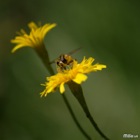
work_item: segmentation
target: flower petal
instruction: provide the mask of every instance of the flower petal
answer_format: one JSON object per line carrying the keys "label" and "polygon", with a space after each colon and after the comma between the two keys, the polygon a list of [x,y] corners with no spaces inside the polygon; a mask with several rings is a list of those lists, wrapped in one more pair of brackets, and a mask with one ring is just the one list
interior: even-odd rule
{"label": "flower petal", "polygon": [[21,44],[20,44],[16,46],[11,50],[11,53],[13,53],[19,49],[20,48],[26,47]]}
{"label": "flower petal", "polygon": [[64,93],[65,89],[64,84],[64,82],[60,84],[60,93]]}
{"label": "flower petal", "polygon": [[106,65],[99,64],[95,64],[94,67],[94,71],[101,70],[104,68],[106,68]]}
{"label": "flower petal", "polygon": [[29,29],[32,30],[32,29],[36,30],[38,27],[34,22],[30,22],[28,25]]}
{"label": "flower petal", "polygon": [[87,77],[85,74],[79,73],[78,73],[74,79],[72,80],[78,84],[80,84],[84,81],[86,81]]}

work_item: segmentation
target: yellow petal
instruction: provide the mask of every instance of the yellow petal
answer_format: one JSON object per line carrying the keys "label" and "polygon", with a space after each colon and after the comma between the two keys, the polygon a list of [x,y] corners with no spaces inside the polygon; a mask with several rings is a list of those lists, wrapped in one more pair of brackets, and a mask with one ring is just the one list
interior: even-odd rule
{"label": "yellow petal", "polygon": [[11,53],[12,52],[13,53],[19,49],[24,47],[26,47],[21,44],[20,44],[16,46],[12,49]]}
{"label": "yellow petal", "polygon": [[60,84],[60,93],[63,93],[65,91],[64,82]]}
{"label": "yellow petal", "polygon": [[75,79],[72,80],[78,84],[80,84],[84,81],[86,81],[87,77],[85,74],[79,73],[78,73],[75,78]]}
{"label": "yellow petal", "polygon": [[94,67],[95,72],[97,70],[103,70],[101,69],[106,68],[106,65],[99,64],[95,64]]}
{"label": "yellow petal", "polygon": [[28,25],[29,28],[32,29],[36,30],[38,27],[34,22],[30,22]]}

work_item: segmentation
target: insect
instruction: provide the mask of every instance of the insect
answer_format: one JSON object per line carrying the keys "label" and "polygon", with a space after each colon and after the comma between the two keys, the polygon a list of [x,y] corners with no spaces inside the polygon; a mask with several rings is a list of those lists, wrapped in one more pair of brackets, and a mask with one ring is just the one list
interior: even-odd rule
{"label": "insect", "polygon": [[78,48],[72,51],[67,54],[62,54],[56,59],[49,63],[51,64],[55,62],[58,67],[58,71],[62,71],[72,67],[73,61],[76,60],[72,58],[71,55],[76,52],[80,49],[82,49],[80,48],[82,47]]}

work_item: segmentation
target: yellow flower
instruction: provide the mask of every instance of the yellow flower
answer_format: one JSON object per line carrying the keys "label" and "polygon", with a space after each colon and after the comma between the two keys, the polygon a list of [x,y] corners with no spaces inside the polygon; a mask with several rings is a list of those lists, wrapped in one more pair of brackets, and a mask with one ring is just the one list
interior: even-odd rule
{"label": "yellow flower", "polygon": [[81,63],[78,63],[78,62],[74,60],[72,68],[70,69],[65,70],[61,72],[58,72],[57,74],[50,77],[47,77],[47,82],[44,84],[41,85],[46,86],[45,90],[42,93],[41,91],[41,96],[46,96],[48,93],[53,92],[58,86],[60,89],[60,93],[63,93],[65,90],[64,84],[69,82],[72,81],[78,84],[80,84],[85,81],[86,81],[87,77],[86,73],[87,74],[91,72],[94,72],[98,70],[103,70],[101,69],[106,68],[106,65],[98,64],[96,64],[92,65],[92,64],[94,60],[95,59],[91,57],[87,59],[86,60],[85,56]]}
{"label": "yellow flower", "polygon": [[11,43],[18,44],[12,49],[12,53],[19,49],[19,48],[26,47],[31,47],[33,48],[40,47],[42,46],[45,35],[53,28],[57,25],[55,23],[51,24],[45,24],[44,26],[40,26],[40,27],[35,24],[34,22],[30,22],[28,25],[29,29],[30,29],[30,33],[28,35],[22,28],[19,34],[18,32],[19,35],[14,38],[16,39],[12,39],[11,42]]}

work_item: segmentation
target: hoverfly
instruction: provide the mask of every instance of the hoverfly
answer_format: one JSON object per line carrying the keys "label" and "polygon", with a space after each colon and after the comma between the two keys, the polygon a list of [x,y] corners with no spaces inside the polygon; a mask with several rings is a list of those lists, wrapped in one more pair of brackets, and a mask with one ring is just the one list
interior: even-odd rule
{"label": "hoverfly", "polygon": [[71,55],[81,49],[81,47],[78,48],[72,51],[67,54],[62,54],[56,59],[50,62],[50,64],[55,63],[56,63],[57,67],[58,65],[58,70],[62,71],[68,69],[66,68],[70,68],[72,66],[73,62],[75,59],[72,58]]}

